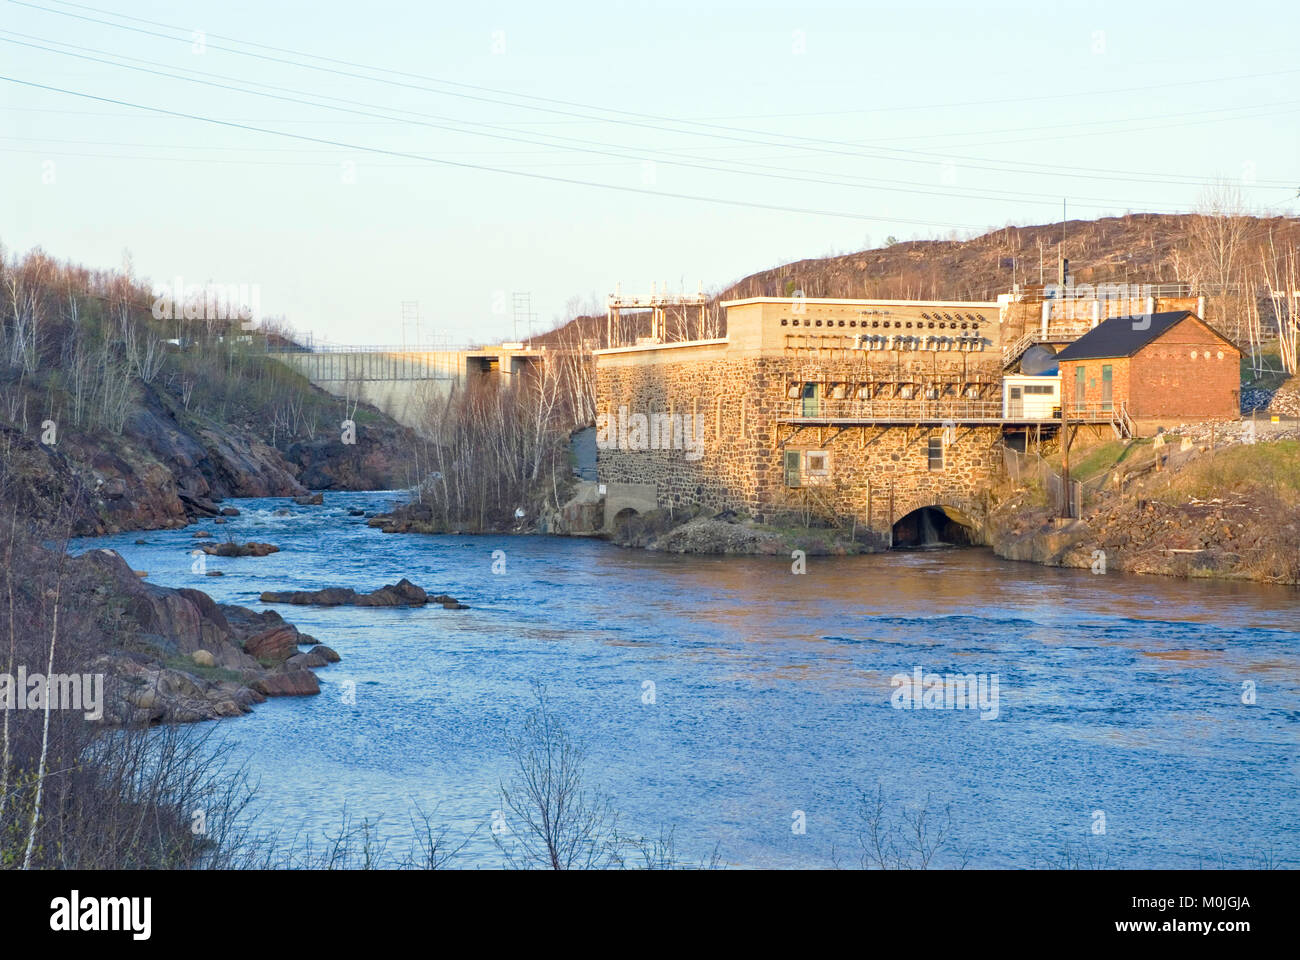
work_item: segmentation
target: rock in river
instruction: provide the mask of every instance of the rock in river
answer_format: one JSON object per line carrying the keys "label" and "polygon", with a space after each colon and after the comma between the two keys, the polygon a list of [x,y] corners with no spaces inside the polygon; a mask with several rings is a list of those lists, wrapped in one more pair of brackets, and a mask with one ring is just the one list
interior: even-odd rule
{"label": "rock in river", "polygon": [[433,600],[449,607],[448,600],[455,604],[455,599],[442,595],[432,598],[422,589],[404,578],[396,584],[386,585],[368,594],[356,592],[350,588],[335,587],[312,591],[263,592],[260,599],[266,603],[286,603],[300,605],[334,606],[343,605],[368,606],[421,606]]}

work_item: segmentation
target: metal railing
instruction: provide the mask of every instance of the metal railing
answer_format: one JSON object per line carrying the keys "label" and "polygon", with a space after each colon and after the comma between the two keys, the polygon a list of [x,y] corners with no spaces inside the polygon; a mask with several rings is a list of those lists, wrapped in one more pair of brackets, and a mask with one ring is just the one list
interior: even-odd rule
{"label": "metal railing", "polygon": [[1089,402],[1080,403],[1070,400],[1064,402],[1064,411],[1067,417],[1072,420],[1101,419],[1110,419],[1114,414],[1115,403]]}
{"label": "metal railing", "polygon": [[1046,335],[1042,332],[1041,326],[1035,326],[1010,345],[1003,349],[1003,367],[1006,368],[1016,361],[1029,347],[1037,343],[1056,343],[1081,337],[1093,328],[1089,320],[1079,320],[1075,322],[1062,322],[1058,320],[1049,323]]}
{"label": "metal railing", "polygon": [[376,351],[278,352],[270,355],[316,382],[387,381],[412,380],[446,380],[459,378],[461,367],[460,358],[455,354]]}
{"label": "metal railing", "polygon": [[1064,405],[1064,412],[1067,418],[1071,420],[1099,422],[1111,422],[1122,423],[1131,428],[1132,423],[1124,403],[1093,401],[1081,403],[1074,400],[1065,400]]}
{"label": "metal railing", "polygon": [[821,399],[814,401],[793,400],[789,402],[787,418],[792,419],[835,419],[912,421],[921,420],[942,421],[1002,420],[1002,404],[1000,400],[948,399],[881,399],[863,400],[847,399]]}
{"label": "metal railing", "polygon": [[411,344],[395,345],[355,344],[351,345],[316,342],[310,342],[293,348],[268,344],[265,352],[274,353],[299,354],[303,353],[344,354],[382,353],[389,354],[431,354],[500,349],[495,346],[484,346],[477,344],[446,345],[440,344],[433,345],[427,344],[419,345]]}

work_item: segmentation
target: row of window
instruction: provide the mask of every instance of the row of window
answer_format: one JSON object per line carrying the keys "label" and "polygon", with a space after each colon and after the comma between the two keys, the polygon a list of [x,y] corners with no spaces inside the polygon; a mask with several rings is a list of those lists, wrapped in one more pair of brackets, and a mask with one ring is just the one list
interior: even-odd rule
{"label": "row of window", "polygon": [[[980,384],[969,384],[961,388],[954,384],[932,384],[928,385],[905,383],[896,385],[897,393],[893,396],[886,396],[887,391],[895,390],[894,383],[836,384],[826,391],[820,383],[809,382],[801,384],[791,384],[787,391],[787,398],[808,400],[827,399],[834,400],[851,399],[868,400],[876,398],[893,399],[912,399],[919,395],[927,399],[938,399],[942,396],[963,396],[968,399],[979,399],[981,391]],[[1026,392],[1036,392],[1053,393],[1052,387],[1026,387]]]}
{"label": "row of window", "polygon": [[[927,324],[919,320],[914,322],[916,328],[963,329],[977,329],[980,321],[961,321],[951,320],[946,322],[930,320]],[[873,328],[913,328],[913,321],[881,321],[873,320],[869,326]],[[806,319],[801,322],[803,326],[823,327],[823,319],[814,320]],[[791,325],[796,327],[801,325],[800,319],[781,318],[781,326]],[[855,327],[859,325],[857,320],[839,320],[838,327]],[[825,320],[825,327],[836,327],[837,322],[833,320]],[[866,329],[869,323],[863,319],[861,326]]]}

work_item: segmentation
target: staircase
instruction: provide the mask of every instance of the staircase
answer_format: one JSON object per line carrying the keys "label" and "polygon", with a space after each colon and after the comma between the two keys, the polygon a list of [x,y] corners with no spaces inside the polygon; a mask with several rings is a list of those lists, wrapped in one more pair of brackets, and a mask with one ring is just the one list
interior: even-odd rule
{"label": "staircase", "polygon": [[1009,346],[1004,347],[1002,361],[1004,370],[1009,369],[1025,352],[1031,346],[1041,337],[1038,331],[1030,331]]}
{"label": "staircase", "polygon": [[1126,403],[1121,403],[1118,407],[1112,410],[1110,425],[1117,439],[1131,439],[1134,434],[1134,424],[1126,409]]}

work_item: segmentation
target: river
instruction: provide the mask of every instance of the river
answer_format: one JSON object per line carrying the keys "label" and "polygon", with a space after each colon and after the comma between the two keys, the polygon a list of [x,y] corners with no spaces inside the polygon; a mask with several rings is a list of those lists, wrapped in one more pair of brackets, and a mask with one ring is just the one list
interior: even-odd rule
{"label": "river", "polygon": [[[220,722],[220,731],[259,780],[259,824],[319,840],[348,813],[381,821],[381,831],[404,844],[413,802],[470,839],[454,866],[500,866],[489,829],[502,779],[510,776],[503,733],[531,703],[533,683],[545,684],[554,708],[590,750],[589,785],[610,795],[624,833],[653,835],[671,826],[679,855],[695,863],[715,849],[733,867],[812,867],[857,862],[859,796],[883,791],[890,817],[926,802],[950,811],[954,837],[975,867],[1039,867],[1069,847],[1118,867],[1252,866],[1258,857],[1300,863],[1300,593],[1291,588],[1055,569],[1005,561],[978,547],[807,559],[807,573],[795,576],[790,558],[657,555],[589,540],[551,537],[385,535],[346,511],[386,509],[401,493],[327,493],[325,507],[298,507],[283,499],[231,500],[243,513],[213,533],[276,543],[283,551],[264,558],[206,559],[221,578],[191,573],[192,528],[80,539],[72,548],[110,547],[159,584],[199,588],[221,601],[260,608],[260,591],[342,585],[366,591],[406,576],[432,592],[450,592],[471,610],[276,607],[291,622],[341,653],[343,662],[319,671],[321,696],[270,700],[245,718]],[[997,715],[975,709],[895,709],[891,677],[925,673],[998,675]]]}

